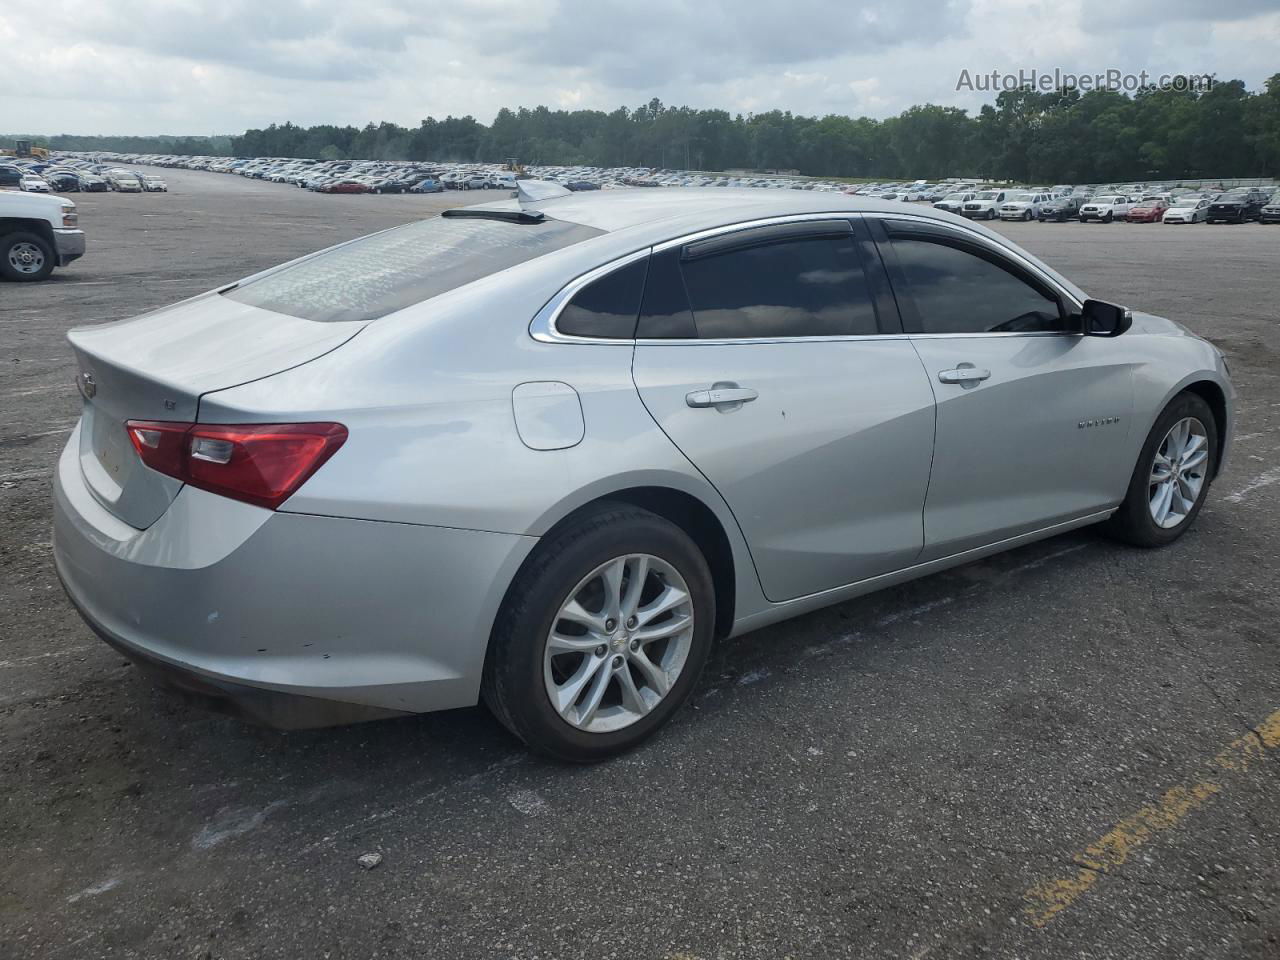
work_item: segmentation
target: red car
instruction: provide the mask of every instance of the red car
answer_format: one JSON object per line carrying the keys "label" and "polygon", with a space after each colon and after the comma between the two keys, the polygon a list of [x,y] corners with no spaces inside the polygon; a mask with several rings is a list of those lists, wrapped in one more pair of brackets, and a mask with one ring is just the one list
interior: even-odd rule
{"label": "red car", "polygon": [[1145,200],[1131,208],[1126,219],[1130,222],[1160,222],[1170,205],[1166,200],[1157,198]]}
{"label": "red car", "polygon": [[320,186],[318,192],[335,193],[365,193],[370,192],[370,187],[365,183],[355,180],[340,180]]}

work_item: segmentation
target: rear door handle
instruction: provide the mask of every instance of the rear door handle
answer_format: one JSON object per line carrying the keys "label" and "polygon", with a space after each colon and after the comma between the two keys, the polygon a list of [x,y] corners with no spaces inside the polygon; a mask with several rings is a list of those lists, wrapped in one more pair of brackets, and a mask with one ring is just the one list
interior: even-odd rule
{"label": "rear door handle", "polygon": [[717,407],[728,405],[739,406],[744,403],[757,399],[758,395],[757,391],[730,383],[716,383],[709,389],[693,391],[686,395],[686,402],[688,406],[694,408]]}
{"label": "rear door handle", "polygon": [[972,365],[963,365],[953,369],[940,371],[938,377],[941,382],[949,384],[974,385],[989,378],[991,374],[990,370],[973,367]]}

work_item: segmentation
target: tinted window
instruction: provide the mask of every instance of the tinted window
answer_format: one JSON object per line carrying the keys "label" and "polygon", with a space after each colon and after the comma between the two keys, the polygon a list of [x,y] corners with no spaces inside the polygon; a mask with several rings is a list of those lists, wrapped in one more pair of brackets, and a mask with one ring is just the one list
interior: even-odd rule
{"label": "tinted window", "polygon": [[363,321],[378,318],[492,274],[601,234],[597,229],[549,218],[536,225],[477,218],[433,218],[395,228],[333,249],[259,279],[242,284],[226,293],[227,298],[272,311],[319,322]]}
{"label": "tinted window", "polygon": [[891,243],[916,316],[903,316],[909,332],[934,333],[959,333],[1061,331],[1066,329],[1057,301],[1007,270],[967,250],[924,239],[897,237]]}
{"label": "tinted window", "polygon": [[876,316],[851,233],[813,237],[802,237],[731,250],[686,261],[682,272],[699,339],[866,335],[877,334]]}
{"label": "tinted window", "polygon": [[679,249],[675,248],[653,255],[650,259],[641,313],[637,326],[636,337],[643,339],[696,339],[697,334],[680,270]]}
{"label": "tinted window", "polygon": [[558,331],[568,335],[598,338],[629,339],[634,337],[647,266],[647,258],[642,258],[599,279],[580,290],[558,316],[555,324]]}

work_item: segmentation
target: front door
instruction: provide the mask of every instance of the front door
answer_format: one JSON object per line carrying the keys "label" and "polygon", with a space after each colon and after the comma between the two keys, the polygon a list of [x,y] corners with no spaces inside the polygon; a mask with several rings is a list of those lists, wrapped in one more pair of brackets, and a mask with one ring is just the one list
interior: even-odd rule
{"label": "front door", "polygon": [[887,234],[881,243],[906,328],[928,374],[937,400],[937,435],[925,513],[925,561],[943,557],[1106,509],[1122,499],[1133,465],[1127,452],[1133,400],[1131,367],[1117,357],[1112,341],[1074,333],[1073,307],[1032,272],[989,245],[947,228],[885,219]]}

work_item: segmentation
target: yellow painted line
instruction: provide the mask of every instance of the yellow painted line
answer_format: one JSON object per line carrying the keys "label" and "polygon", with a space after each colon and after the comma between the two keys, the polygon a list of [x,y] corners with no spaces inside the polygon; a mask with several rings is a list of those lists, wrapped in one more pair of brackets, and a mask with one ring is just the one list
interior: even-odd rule
{"label": "yellow painted line", "polygon": [[[1074,873],[1037,884],[1025,893],[1025,914],[1033,926],[1041,929],[1086,893],[1103,877],[1125,863],[1135,851],[1156,836],[1175,827],[1225,789],[1222,783],[1206,777],[1190,785],[1180,785],[1169,790],[1155,802],[1121,821],[1105,834],[1074,857],[1079,867]],[[1220,770],[1236,773],[1246,771],[1260,763],[1266,750],[1280,747],[1280,710],[1271,715],[1252,732],[1237,739],[1215,756],[1213,763]]]}

